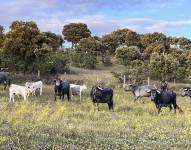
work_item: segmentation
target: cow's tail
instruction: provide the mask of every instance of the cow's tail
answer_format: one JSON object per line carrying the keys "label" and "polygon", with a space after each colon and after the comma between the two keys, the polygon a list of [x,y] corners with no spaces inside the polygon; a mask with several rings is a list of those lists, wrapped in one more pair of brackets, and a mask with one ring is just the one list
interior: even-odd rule
{"label": "cow's tail", "polygon": [[176,104],[177,110],[178,108],[180,113],[184,113],[182,109]]}

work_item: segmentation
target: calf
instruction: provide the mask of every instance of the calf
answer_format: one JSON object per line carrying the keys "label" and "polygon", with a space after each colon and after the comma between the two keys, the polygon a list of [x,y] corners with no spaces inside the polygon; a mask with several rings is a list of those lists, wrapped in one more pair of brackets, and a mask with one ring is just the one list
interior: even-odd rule
{"label": "calf", "polygon": [[14,85],[16,84],[11,84],[9,90],[9,102],[12,102],[10,101],[14,102],[14,95],[20,96],[20,95],[24,98],[25,102],[28,98],[29,95],[31,95],[29,94],[33,92],[33,89],[25,87],[26,86]]}
{"label": "calf", "polygon": [[160,112],[162,107],[169,107],[171,111],[173,105],[173,107],[176,114],[176,109],[179,109],[180,112],[183,112],[181,108],[177,105],[176,100],[176,94],[175,92],[171,90],[165,91],[161,91],[161,92],[155,89],[150,90],[152,91],[148,91],[148,93],[151,93],[151,100],[154,101],[156,107],[158,111],[158,115]]}
{"label": "calf", "polygon": [[80,96],[80,102],[82,98],[82,91],[87,89],[86,85],[82,85],[70,84],[70,86],[71,96],[78,95]]}
{"label": "calf", "polygon": [[64,98],[65,93],[67,96],[68,102],[70,99],[70,85],[68,81],[66,80],[63,81],[59,79],[60,80],[54,80],[55,85],[54,86],[55,97],[55,101],[56,101],[56,97],[59,96],[62,101]]}
{"label": "calf", "polygon": [[98,110],[99,110],[99,106],[98,104],[101,103],[107,103],[110,111],[112,109],[113,111],[113,90],[110,88],[105,88],[101,89],[95,86],[93,86],[90,93],[90,98],[91,96],[92,101],[94,104],[97,103]]}
{"label": "calf", "polygon": [[40,95],[42,95],[42,91],[43,85],[42,81],[39,81],[35,82],[26,82],[25,86],[29,88],[33,89],[32,95],[36,95],[36,90],[40,89],[38,90],[40,90]]}

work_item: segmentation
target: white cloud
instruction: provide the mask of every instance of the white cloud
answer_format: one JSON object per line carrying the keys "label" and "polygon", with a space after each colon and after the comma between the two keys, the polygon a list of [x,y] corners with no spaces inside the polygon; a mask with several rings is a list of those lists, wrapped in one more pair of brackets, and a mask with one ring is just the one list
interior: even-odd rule
{"label": "white cloud", "polygon": [[[42,31],[51,31],[60,34],[62,33],[63,26],[68,23],[75,22],[82,22],[86,23],[94,35],[102,35],[111,32],[120,28],[129,28],[134,30],[140,33],[153,32],[155,31],[168,33],[170,31],[175,31],[182,28],[191,28],[191,20],[173,20],[175,21],[158,20],[150,18],[137,17],[135,18],[125,18],[125,16],[118,16],[118,12],[122,10],[126,13],[127,8],[127,12],[140,11],[144,9],[153,10],[151,9],[158,10],[165,7],[175,7],[182,6],[185,0],[176,0],[172,1],[162,0],[123,0],[125,1],[118,0],[114,0],[109,2],[102,0],[38,0],[7,0],[0,3],[0,14],[1,24],[7,28],[13,20],[32,20],[36,22]],[[105,10],[113,11],[113,15],[105,12]]]}
{"label": "white cloud", "polygon": [[76,19],[69,19],[62,22],[56,23],[63,27],[63,25],[68,23],[75,22],[82,22],[87,24],[89,28],[93,31],[94,34],[101,35],[111,32],[120,28],[128,28],[136,31],[140,33],[155,32],[161,32],[176,31],[177,29],[186,28],[191,28],[191,20],[170,21],[161,20],[157,20],[149,18],[135,18],[121,19],[113,18],[110,16],[98,15],[94,15],[96,16],[88,16]]}

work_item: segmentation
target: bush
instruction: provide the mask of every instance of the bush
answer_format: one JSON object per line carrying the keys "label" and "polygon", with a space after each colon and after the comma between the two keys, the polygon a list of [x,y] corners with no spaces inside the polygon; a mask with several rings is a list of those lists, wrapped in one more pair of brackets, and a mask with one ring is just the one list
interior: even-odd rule
{"label": "bush", "polygon": [[136,46],[132,46],[128,47],[124,45],[125,46],[121,46],[116,49],[116,55],[115,55],[118,60],[119,60],[121,64],[126,66],[126,65],[130,64],[133,60],[138,60],[136,59],[140,60],[142,57],[142,56],[138,47]]}
{"label": "bush", "polygon": [[96,40],[93,38],[85,38],[81,40],[80,41],[75,49],[72,49],[70,55],[72,61],[75,66],[88,69],[92,69],[96,68],[97,58],[97,54],[100,49],[100,43]]}
{"label": "bush", "polygon": [[42,74],[44,75],[48,74],[53,75],[57,75],[55,74],[67,72],[69,71],[69,61],[68,54],[60,52],[58,52],[54,54],[50,57],[50,61],[46,63],[42,64],[41,68],[42,70]]}
{"label": "bush", "polygon": [[90,52],[91,53],[87,52],[80,52],[73,50],[72,52],[71,50],[70,57],[71,58],[73,65],[74,65],[78,67],[89,69],[93,69],[96,68],[97,58],[95,55]]}

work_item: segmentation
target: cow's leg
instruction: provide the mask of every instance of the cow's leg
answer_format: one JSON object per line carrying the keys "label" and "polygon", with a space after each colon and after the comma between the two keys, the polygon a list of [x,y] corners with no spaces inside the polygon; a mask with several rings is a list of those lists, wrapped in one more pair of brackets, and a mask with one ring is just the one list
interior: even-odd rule
{"label": "cow's leg", "polygon": [[11,102],[12,98],[13,93],[12,95],[10,92],[9,97],[9,102]]}
{"label": "cow's leg", "polygon": [[36,94],[36,89],[34,89],[32,93],[34,97]]}
{"label": "cow's leg", "polygon": [[99,103],[97,103],[97,106],[99,112]]}
{"label": "cow's leg", "polygon": [[161,110],[161,106],[158,106],[158,114],[159,114]]}
{"label": "cow's leg", "polygon": [[42,86],[40,89],[40,95],[42,95]]}
{"label": "cow's leg", "polygon": [[177,108],[178,108],[180,113],[184,113],[182,109],[176,104]]}
{"label": "cow's leg", "polygon": [[26,95],[26,100],[28,103],[28,95]]}
{"label": "cow's leg", "polygon": [[65,100],[64,99],[64,94],[61,94],[61,101]]}
{"label": "cow's leg", "polygon": [[172,109],[172,105],[169,105],[169,111],[170,113]]}
{"label": "cow's leg", "polygon": [[23,96],[24,100],[25,102],[26,100],[26,95]]}
{"label": "cow's leg", "polygon": [[68,91],[67,96],[68,101],[70,101],[70,93]]}
{"label": "cow's leg", "polygon": [[8,84],[4,82],[4,90],[6,90],[7,85]]}
{"label": "cow's leg", "polygon": [[113,105],[113,99],[111,102],[111,108],[114,112]]}
{"label": "cow's leg", "polygon": [[134,100],[135,103],[137,101],[139,97],[135,97]]}
{"label": "cow's leg", "polygon": [[12,97],[12,102],[14,102],[14,98],[15,94],[13,94]]}
{"label": "cow's leg", "polygon": [[180,110],[178,111],[181,113],[183,113],[183,111],[177,104],[173,104],[175,112],[176,114],[176,108]]}
{"label": "cow's leg", "polygon": [[55,92],[54,99],[56,101],[57,94]]}
{"label": "cow's leg", "polygon": [[59,93],[59,97],[61,100],[62,96],[62,93]]}
{"label": "cow's leg", "polygon": [[114,110],[113,109],[113,93],[110,99],[110,109]]}
{"label": "cow's leg", "polygon": [[80,102],[82,98],[82,92],[80,90]]}
{"label": "cow's leg", "polygon": [[175,115],[176,113],[176,107],[177,109],[176,105],[173,104],[174,110]]}
{"label": "cow's leg", "polygon": [[108,104],[107,102],[109,110],[111,109],[111,106],[110,101]]}
{"label": "cow's leg", "polygon": [[94,111],[96,110],[96,105],[93,101]]}

